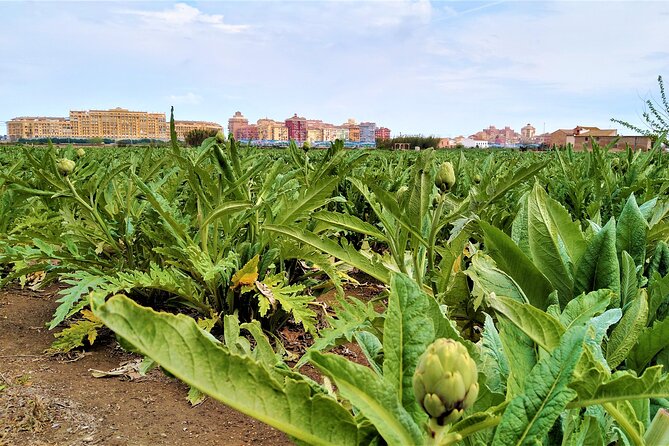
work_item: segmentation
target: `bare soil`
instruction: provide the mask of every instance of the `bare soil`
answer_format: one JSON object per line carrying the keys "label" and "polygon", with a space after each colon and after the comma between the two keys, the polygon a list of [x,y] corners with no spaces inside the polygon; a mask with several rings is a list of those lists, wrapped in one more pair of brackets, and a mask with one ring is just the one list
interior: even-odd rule
{"label": "bare soil", "polygon": [[187,387],[156,369],[145,376],[129,380],[117,377],[94,378],[89,369],[109,371],[136,357],[120,350],[110,338],[98,342],[85,353],[69,358],[49,356],[43,353],[53,341],[53,333],[45,329],[45,323],[50,320],[56,307],[54,290],[39,292],[12,289],[0,291],[0,446],[77,446],[100,445],[108,446],[201,445],[289,445],[293,444],[283,433],[210,399],[193,408],[186,399]]}

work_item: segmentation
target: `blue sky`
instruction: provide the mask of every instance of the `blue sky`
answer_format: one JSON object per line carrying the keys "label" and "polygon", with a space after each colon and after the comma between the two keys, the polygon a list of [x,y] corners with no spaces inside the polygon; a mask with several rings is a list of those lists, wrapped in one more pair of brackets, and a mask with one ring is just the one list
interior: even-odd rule
{"label": "blue sky", "polygon": [[[27,115],[67,116],[70,109],[126,108],[167,113],[174,104],[177,119],[211,120],[224,124],[237,109],[253,122],[263,116],[282,120],[294,114],[338,124],[350,117],[390,127],[394,134],[467,135],[490,125],[519,128],[530,121],[539,131],[586,125],[612,127],[611,116],[640,124],[644,98],[659,95],[656,79],[661,74],[669,81],[669,2],[562,1],[558,2],[520,1],[467,2],[398,0],[394,1],[206,2],[0,2],[0,121]],[[5,133],[4,122],[0,122],[0,135]]]}

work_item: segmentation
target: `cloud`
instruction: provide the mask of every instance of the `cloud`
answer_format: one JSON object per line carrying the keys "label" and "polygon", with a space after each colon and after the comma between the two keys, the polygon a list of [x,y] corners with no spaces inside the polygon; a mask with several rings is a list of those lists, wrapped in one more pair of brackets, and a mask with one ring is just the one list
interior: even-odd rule
{"label": "cloud", "polygon": [[202,102],[202,97],[192,92],[187,93],[182,95],[170,95],[168,98],[171,104],[186,104],[197,105]]}
{"label": "cloud", "polygon": [[121,13],[138,16],[148,24],[158,26],[180,26],[197,25],[208,26],[222,31],[228,33],[239,33],[248,29],[250,25],[232,25],[224,22],[224,16],[220,14],[208,14],[204,13],[197,8],[191,6],[185,3],[176,3],[171,9],[167,9],[160,11],[128,10],[120,11]]}

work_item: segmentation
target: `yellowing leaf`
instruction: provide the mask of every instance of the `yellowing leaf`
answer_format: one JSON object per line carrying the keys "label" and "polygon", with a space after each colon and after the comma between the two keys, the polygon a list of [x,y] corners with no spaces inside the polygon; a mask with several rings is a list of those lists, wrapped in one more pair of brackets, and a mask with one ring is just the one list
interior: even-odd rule
{"label": "yellowing leaf", "polygon": [[239,270],[233,275],[232,280],[232,289],[242,286],[249,285],[253,285],[257,281],[258,277],[258,267],[259,257],[260,256],[256,255]]}

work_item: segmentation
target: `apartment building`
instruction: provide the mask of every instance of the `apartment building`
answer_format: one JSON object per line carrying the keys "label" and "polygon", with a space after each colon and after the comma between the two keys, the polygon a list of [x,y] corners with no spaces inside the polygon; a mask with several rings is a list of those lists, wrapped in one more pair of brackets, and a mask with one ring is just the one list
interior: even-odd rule
{"label": "apartment building", "polygon": [[306,118],[302,117],[298,117],[296,113],[293,116],[285,120],[285,125],[288,130],[288,139],[296,141],[299,143],[301,143],[307,140],[307,133],[308,131]]}
{"label": "apartment building", "polygon": [[385,127],[380,127],[375,130],[375,138],[385,140],[390,139],[390,129],[389,129]]}
{"label": "apartment building", "polygon": [[353,146],[374,144],[379,133],[386,138],[390,138],[390,130],[384,127],[377,128],[376,123],[370,122],[363,122],[359,124],[352,118],[342,125],[338,126],[315,119],[307,119],[296,114],[282,122],[273,120],[267,117],[258,119],[257,124],[252,124],[238,111],[228,121],[229,132],[238,140],[251,141],[270,141],[285,142],[293,140],[300,144],[304,142],[315,143],[333,142],[338,139],[345,141]]}
{"label": "apartment building", "polygon": [[248,126],[249,122],[248,119],[243,116],[241,112],[237,111],[228,121],[228,131],[235,139],[239,139],[237,135],[238,130],[243,127]]}
{"label": "apartment building", "polygon": [[[14,118],[7,123],[10,140],[45,138],[69,138],[78,139],[103,138],[119,140],[124,139],[169,139],[169,124],[164,113],[153,113],[129,110],[121,108],[106,110],[70,111],[69,118],[37,117],[22,117]],[[188,132],[194,129],[207,129],[222,130],[221,126],[213,122],[195,121],[175,121],[175,127],[177,138],[183,140]]]}
{"label": "apartment building", "polygon": [[16,117],[7,122],[7,132],[10,141],[16,141],[21,138],[28,139],[46,138],[50,137],[67,138],[72,137],[72,129],[68,118],[52,117]]}
{"label": "apartment building", "polygon": [[375,143],[376,124],[372,122],[362,122],[359,124],[360,132],[360,143]]}

